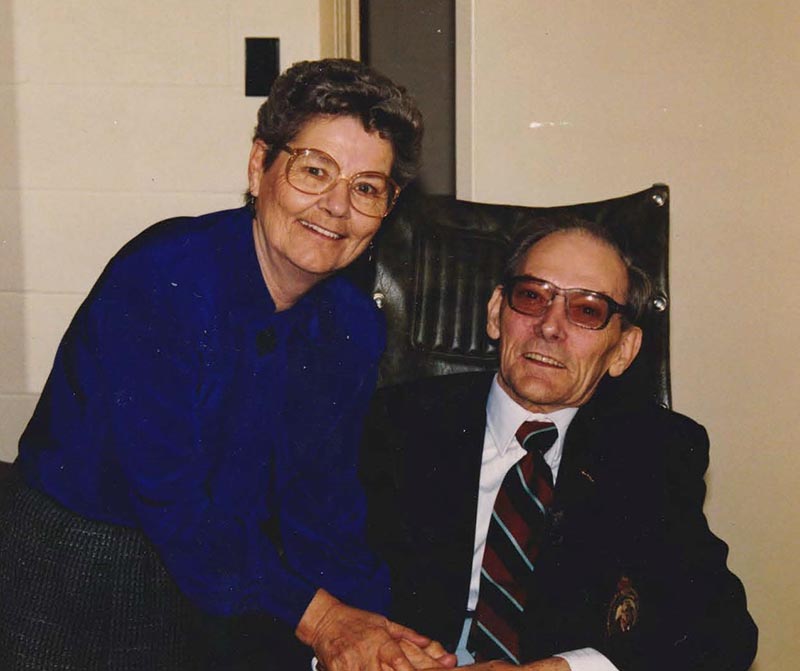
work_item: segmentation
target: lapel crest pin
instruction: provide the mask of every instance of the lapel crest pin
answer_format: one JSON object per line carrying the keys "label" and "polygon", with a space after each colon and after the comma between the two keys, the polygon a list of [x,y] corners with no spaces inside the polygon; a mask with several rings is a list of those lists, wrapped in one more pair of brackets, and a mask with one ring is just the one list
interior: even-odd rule
{"label": "lapel crest pin", "polygon": [[628,632],[638,623],[640,606],[639,596],[629,577],[622,575],[617,584],[617,590],[610,603],[607,618],[607,634],[611,636]]}

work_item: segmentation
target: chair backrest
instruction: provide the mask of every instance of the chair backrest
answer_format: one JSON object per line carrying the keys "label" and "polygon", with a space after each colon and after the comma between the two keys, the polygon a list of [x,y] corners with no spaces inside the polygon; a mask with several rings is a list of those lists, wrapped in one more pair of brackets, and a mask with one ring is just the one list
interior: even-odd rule
{"label": "chair backrest", "polygon": [[668,289],[668,256],[669,192],[666,185],[656,185],[644,191],[604,201],[550,208],[535,208],[462,202],[451,197],[414,195],[403,201],[382,228],[376,247],[371,279],[373,297],[386,315],[388,327],[387,350],[381,365],[379,382],[381,386],[428,376],[497,368],[496,346],[485,333],[487,300],[502,274],[503,263],[513,236],[524,226],[563,210],[605,225],[638,265],[651,274],[655,284],[655,294],[644,326],[645,336],[642,349],[633,366],[618,380],[605,382],[627,393],[646,394],[666,406],[670,405]]}

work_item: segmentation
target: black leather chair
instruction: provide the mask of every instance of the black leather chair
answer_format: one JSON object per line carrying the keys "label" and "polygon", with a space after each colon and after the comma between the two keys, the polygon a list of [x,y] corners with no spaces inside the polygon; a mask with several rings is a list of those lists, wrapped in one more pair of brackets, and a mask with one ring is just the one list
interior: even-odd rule
{"label": "black leather chair", "polygon": [[485,333],[487,299],[500,278],[509,243],[519,230],[564,209],[607,226],[621,245],[655,280],[655,293],[644,325],[645,337],[640,355],[626,374],[619,379],[603,381],[618,393],[646,394],[666,406],[671,404],[669,370],[668,255],[669,187],[658,184],[640,192],[604,201],[550,208],[539,208],[471,203],[448,197],[406,194],[382,228],[372,260],[353,269],[359,281],[369,287],[376,302],[385,313],[388,326],[388,344],[380,369],[379,386],[388,385],[422,377],[497,368],[496,348]]}

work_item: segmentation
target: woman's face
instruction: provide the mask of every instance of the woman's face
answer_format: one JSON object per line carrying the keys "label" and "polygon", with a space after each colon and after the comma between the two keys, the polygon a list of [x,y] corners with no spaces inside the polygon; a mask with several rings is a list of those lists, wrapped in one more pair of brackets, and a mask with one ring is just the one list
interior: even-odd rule
{"label": "woman's face", "polygon": [[[358,257],[378,230],[383,219],[362,214],[351,206],[347,180],[340,180],[331,191],[320,195],[309,195],[296,190],[286,181],[286,166],[290,154],[275,148],[270,149],[257,139],[252,148],[249,165],[249,190],[256,198],[256,222],[263,239],[268,268],[264,269],[269,285],[271,278],[293,278],[294,282],[310,282],[309,286],[349,264]],[[329,154],[338,164],[345,178],[366,170],[390,175],[394,156],[391,143],[375,133],[367,133],[359,120],[351,117],[321,117],[309,120],[289,144],[293,148],[314,148]],[[276,159],[266,171],[263,166],[266,151],[279,151]]]}

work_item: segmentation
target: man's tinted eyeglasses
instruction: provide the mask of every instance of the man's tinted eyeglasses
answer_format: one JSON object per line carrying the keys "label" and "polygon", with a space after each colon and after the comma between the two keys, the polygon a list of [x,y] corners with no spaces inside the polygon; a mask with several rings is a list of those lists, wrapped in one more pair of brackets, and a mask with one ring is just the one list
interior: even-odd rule
{"label": "man's tinted eyeglasses", "polygon": [[557,296],[563,296],[567,321],[579,327],[592,330],[600,330],[606,327],[614,314],[619,313],[626,318],[629,312],[628,306],[619,304],[608,296],[602,293],[579,288],[562,288],[540,278],[524,275],[511,278],[503,284],[503,291],[509,306],[518,313],[534,317],[540,317],[548,310]]}

